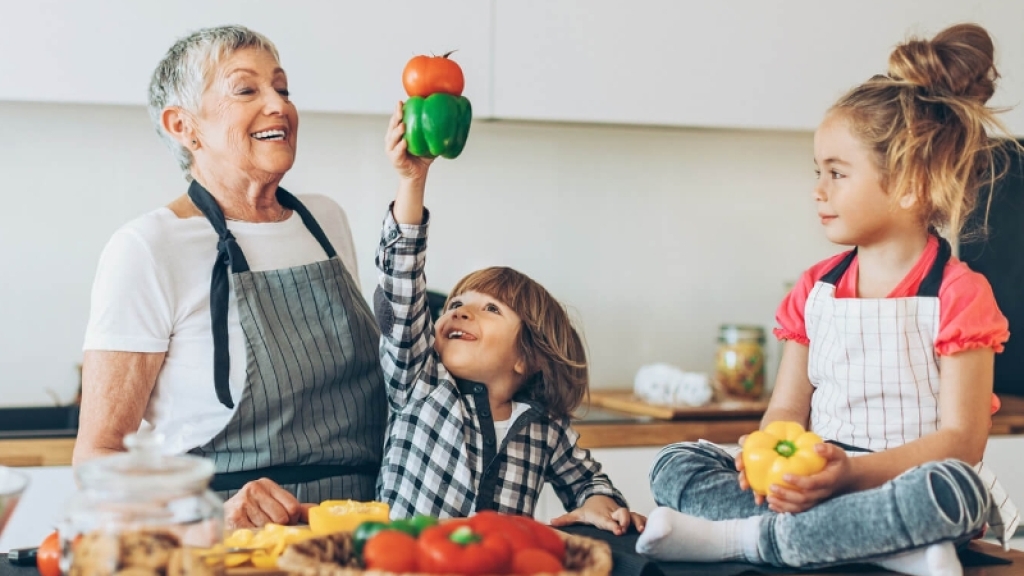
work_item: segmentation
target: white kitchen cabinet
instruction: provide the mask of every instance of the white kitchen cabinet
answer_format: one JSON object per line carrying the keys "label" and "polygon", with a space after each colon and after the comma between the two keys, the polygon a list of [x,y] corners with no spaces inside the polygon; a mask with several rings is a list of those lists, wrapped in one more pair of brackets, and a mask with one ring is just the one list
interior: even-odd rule
{"label": "white kitchen cabinet", "polygon": [[[646,515],[655,507],[648,480],[648,473],[655,456],[662,447],[636,447],[634,448],[606,448],[590,450],[592,457],[602,465],[604,471],[618,490],[623,494],[633,511]],[[544,486],[533,517],[541,521],[546,522],[565,513],[564,507],[549,484]]]}
{"label": "white kitchen cabinet", "polygon": [[286,3],[269,0],[179,0],[172,3],[134,0],[105,0],[82,2],[74,0],[0,1],[0,100],[111,104],[145,104],[149,79],[154,67],[175,40],[198,28],[233,23],[245,25],[268,36],[277,46],[289,77],[291,93],[300,111],[389,114],[405,95],[400,78],[406,62],[416,54],[442,54],[451,50],[466,74],[466,96],[472,101],[477,118],[490,115],[492,2],[472,0],[391,0],[387,2],[357,1],[296,0]]}
{"label": "white kitchen cabinet", "polygon": [[[886,70],[888,53],[909,33],[930,36],[949,24],[973,20],[985,26],[997,41],[997,64],[1003,76],[994,104],[1013,105],[1024,99],[1024,2],[984,0],[864,0],[856,3],[836,0],[730,0],[715,2],[681,2],[662,0],[495,0],[494,114],[497,118],[508,119],[771,129],[814,129],[827,108],[848,88]],[[1014,133],[1024,135],[1024,109],[1017,109],[1004,117]]]}

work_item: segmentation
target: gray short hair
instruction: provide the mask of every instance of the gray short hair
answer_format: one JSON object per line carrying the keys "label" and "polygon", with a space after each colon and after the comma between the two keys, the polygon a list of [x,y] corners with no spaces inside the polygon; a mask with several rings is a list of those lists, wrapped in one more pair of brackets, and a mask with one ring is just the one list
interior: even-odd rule
{"label": "gray short hair", "polygon": [[197,115],[202,96],[211,78],[211,73],[222,59],[239,50],[253,48],[269,52],[279,63],[280,59],[276,47],[268,38],[243,26],[229,25],[198,30],[176,41],[157,66],[150,81],[148,96],[148,112],[158,134],[173,153],[187,181],[191,181],[192,153],[169,135],[163,128],[161,121],[162,111],[169,106],[176,106]]}

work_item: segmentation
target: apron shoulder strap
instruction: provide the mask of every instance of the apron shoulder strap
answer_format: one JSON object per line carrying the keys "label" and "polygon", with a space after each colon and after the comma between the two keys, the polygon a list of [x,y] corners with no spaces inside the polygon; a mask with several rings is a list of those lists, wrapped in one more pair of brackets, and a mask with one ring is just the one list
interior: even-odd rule
{"label": "apron shoulder strap", "polygon": [[855,248],[822,277],[819,281],[827,284],[836,285],[848,269],[857,253],[857,249]]}
{"label": "apron shoulder strap", "polygon": [[300,216],[305,226],[318,242],[321,246],[329,258],[334,258],[337,254],[329,240],[318,223],[306,207],[293,195],[279,186],[276,193],[278,201],[281,205],[297,212]]}
{"label": "apron shoulder strap", "polygon": [[951,246],[943,237],[937,237],[939,243],[938,252],[934,261],[929,271],[921,283],[918,289],[917,296],[922,297],[938,297],[944,274],[945,268],[951,257]]}
{"label": "apron shoulder strap", "polygon": [[211,326],[214,344],[214,380],[216,393],[219,401],[229,409],[235,408],[229,387],[229,373],[230,361],[229,356],[227,319],[229,307],[229,286],[228,267],[234,273],[249,271],[248,263],[235,238],[227,228],[223,213],[213,197],[198,181],[193,179],[188,191],[188,196],[211,224],[218,235],[217,256],[212,269],[210,296]]}

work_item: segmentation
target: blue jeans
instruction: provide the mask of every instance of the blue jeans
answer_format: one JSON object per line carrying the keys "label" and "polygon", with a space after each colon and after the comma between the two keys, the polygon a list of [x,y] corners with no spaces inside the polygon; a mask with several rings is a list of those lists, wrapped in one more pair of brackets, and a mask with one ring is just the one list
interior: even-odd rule
{"label": "blue jeans", "polygon": [[928,463],[910,470],[877,488],[835,497],[799,514],[780,514],[770,511],[765,503],[756,507],[752,492],[740,490],[733,456],[714,444],[685,442],[669,445],[660,451],[650,471],[651,488],[656,503],[687,514],[713,520],[721,520],[762,516],[758,549],[765,563],[779,567],[816,568],[852,562],[866,562],[940,542],[964,543],[981,530],[992,504],[990,494],[975,471],[965,463],[955,460]]}

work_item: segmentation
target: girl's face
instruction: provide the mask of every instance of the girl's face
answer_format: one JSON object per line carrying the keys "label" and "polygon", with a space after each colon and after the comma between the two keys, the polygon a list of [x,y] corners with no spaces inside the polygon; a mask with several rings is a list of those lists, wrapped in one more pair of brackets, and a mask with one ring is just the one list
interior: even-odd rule
{"label": "girl's face", "polygon": [[519,352],[518,339],[522,323],[518,314],[494,297],[475,291],[469,291],[450,298],[447,308],[435,326],[435,348],[447,370],[457,377],[487,384],[519,384],[525,373],[525,363]]}
{"label": "girl's face", "polygon": [[837,244],[850,246],[869,244],[883,239],[894,230],[893,225],[904,218],[906,211],[894,206],[882,184],[882,175],[877,166],[873,152],[851,132],[848,121],[842,114],[830,113],[822,122],[814,136],[814,157],[817,177],[814,193],[818,214],[828,239]]}

